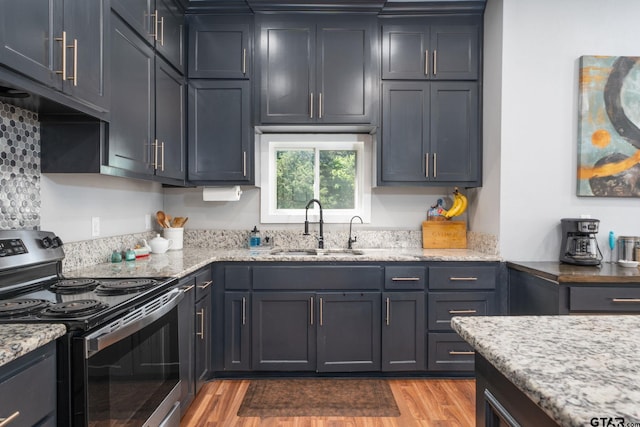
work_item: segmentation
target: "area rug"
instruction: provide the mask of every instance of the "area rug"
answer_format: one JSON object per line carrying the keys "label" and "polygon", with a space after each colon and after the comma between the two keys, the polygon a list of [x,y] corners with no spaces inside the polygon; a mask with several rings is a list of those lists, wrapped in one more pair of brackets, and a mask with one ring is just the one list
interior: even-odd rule
{"label": "area rug", "polygon": [[387,382],[383,380],[369,379],[262,379],[251,381],[237,415],[247,417],[293,417],[316,416],[366,417],[399,417],[400,413],[392,392]]}

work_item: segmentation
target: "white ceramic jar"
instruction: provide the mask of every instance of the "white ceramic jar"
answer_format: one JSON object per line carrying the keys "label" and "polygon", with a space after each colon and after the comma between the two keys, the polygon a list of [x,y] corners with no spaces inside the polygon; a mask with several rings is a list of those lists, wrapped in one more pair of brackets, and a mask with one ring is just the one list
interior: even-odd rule
{"label": "white ceramic jar", "polygon": [[151,252],[157,254],[165,253],[168,249],[172,247],[173,241],[174,240],[162,238],[158,233],[157,236],[149,241],[148,243],[151,249]]}

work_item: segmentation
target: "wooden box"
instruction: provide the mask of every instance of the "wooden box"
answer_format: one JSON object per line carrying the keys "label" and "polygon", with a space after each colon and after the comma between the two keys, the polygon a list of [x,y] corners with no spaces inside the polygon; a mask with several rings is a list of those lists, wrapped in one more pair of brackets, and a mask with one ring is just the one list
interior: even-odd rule
{"label": "wooden box", "polygon": [[463,249],[467,247],[466,226],[466,221],[422,221],[422,227],[423,249]]}

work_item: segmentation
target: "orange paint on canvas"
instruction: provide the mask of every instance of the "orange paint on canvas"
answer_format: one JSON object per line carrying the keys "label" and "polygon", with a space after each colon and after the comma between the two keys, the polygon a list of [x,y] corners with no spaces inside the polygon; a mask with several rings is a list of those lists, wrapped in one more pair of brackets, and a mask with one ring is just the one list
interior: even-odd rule
{"label": "orange paint on canvas", "polygon": [[603,148],[609,145],[611,141],[611,135],[606,129],[600,129],[595,131],[592,135],[592,145],[599,148]]}
{"label": "orange paint on canvas", "polygon": [[624,171],[632,167],[640,162],[640,150],[637,150],[633,155],[617,163],[609,163],[595,167],[580,167],[578,170],[578,179],[590,179],[596,177],[601,177],[615,175]]}

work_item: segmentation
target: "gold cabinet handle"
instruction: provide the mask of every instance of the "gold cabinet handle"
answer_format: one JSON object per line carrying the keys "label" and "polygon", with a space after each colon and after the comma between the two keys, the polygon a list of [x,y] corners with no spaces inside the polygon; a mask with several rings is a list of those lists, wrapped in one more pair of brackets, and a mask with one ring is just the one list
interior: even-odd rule
{"label": "gold cabinet handle", "polygon": [[390,299],[388,296],[386,299],[386,324],[387,326],[390,325]]}
{"label": "gold cabinet handle", "polygon": [[437,176],[437,153],[433,153],[433,165],[434,178],[438,177]]}
{"label": "gold cabinet handle", "polygon": [[242,325],[246,325],[246,297],[242,297]]}
{"label": "gold cabinet handle", "polygon": [[186,293],[192,290],[196,286],[192,285],[187,285],[189,286],[186,286],[181,289],[183,293]]}
{"label": "gold cabinet handle", "polygon": [[4,427],[9,425],[10,423],[14,421],[19,417],[20,413],[21,412],[17,411],[15,412],[6,418],[0,418],[0,427]]}
{"label": "gold cabinet handle", "polygon": [[479,279],[476,277],[450,277],[449,280],[452,281],[476,281]]}
{"label": "gold cabinet handle", "polygon": [[319,103],[318,114],[318,118],[322,118],[323,110],[323,100],[322,93],[319,93]]}
{"label": "gold cabinet handle", "polygon": [[449,353],[449,355],[455,356],[459,356],[474,355],[475,353],[475,351],[458,351],[450,350]]}
{"label": "gold cabinet handle", "polygon": [[392,277],[392,279],[391,280],[395,282],[402,282],[414,281],[418,281],[422,280],[418,277]]}
{"label": "gold cabinet handle", "polygon": [[434,50],[433,55],[433,75],[435,76],[437,73],[437,50]]}
{"label": "gold cabinet handle", "polygon": [[204,340],[204,308],[203,308],[195,314],[200,316],[200,332],[196,332],[196,336],[200,337],[200,339]]}
{"label": "gold cabinet handle", "polygon": [[66,81],[67,79],[66,67],[67,61],[66,48],[67,50],[66,37],[66,31],[62,31],[62,37],[56,37],[55,39],[56,41],[60,41],[62,45],[62,69],[63,70],[54,72],[57,74],[61,74],[62,76],[62,80]]}
{"label": "gold cabinet handle", "polygon": [[164,46],[164,17],[160,17],[159,21],[160,31],[160,45],[163,46]]}
{"label": "gold cabinet handle", "polygon": [[617,303],[640,303],[640,298],[614,298],[613,297],[612,302]]}
{"label": "gold cabinet handle", "polygon": [[427,77],[429,75],[428,62],[429,54],[429,50],[425,50],[425,67],[424,72]]}
{"label": "gold cabinet handle", "polygon": [[477,312],[478,311],[473,309],[469,309],[467,310],[448,310],[449,314],[455,315],[460,314],[476,314]]}
{"label": "gold cabinet handle", "polygon": [[247,152],[245,151],[243,151],[243,176],[246,177],[247,175]]}
{"label": "gold cabinet handle", "polygon": [[204,290],[205,289],[212,284],[212,281],[208,281],[206,282],[201,285],[199,285],[199,288]]}
{"label": "gold cabinet handle", "polygon": [[429,176],[429,153],[426,153],[425,156],[425,177],[428,178]]}
{"label": "gold cabinet handle", "polygon": [[165,144],[163,141],[161,144],[161,171],[164,171],[165,148]]}
{"label": "gold cabinet handle", "polygon": [[246,74],[246,48],[243,48],[242,57],[242,73],[245,74]]}
{"label": "gold cabinet handle", "polygon": [[314,113],[313,106],[314,102],[313,101],[314,95],[312,91],[310,94],[310,118],[313,119]]}
{"label": "gold cabinet handle", "polygon": [[152,166],[155,171],[158,167],[158,140],[154,138],[154,142],[152,143],[153,151],[154,149],[153,161]]}
{"label": "gold cabinet handle", "polygon": [[320,306],[319,318],[320,326],[323,326],[323,298],[319,298]]}
{"label": "gold cabinet handle", "polygon": [[314,298],[312,295],[310,298],[310,325],[313,325],[314,323]]}
{"label": "gold cabinet handle", "polygon": [[154,13],[150,15],[152,16],[154,20],[154,32],[151,34],[154,40],[154,41],[158,41],[158,23],[159,25],[158,16],[158,11],[154,9]]}

